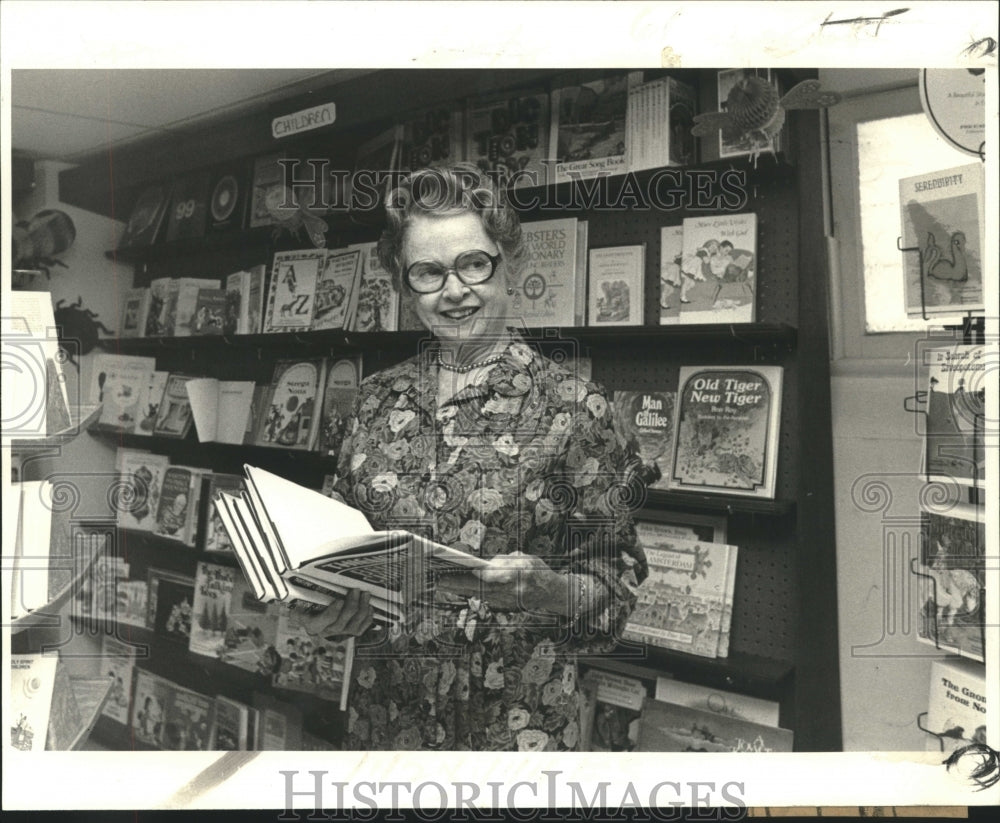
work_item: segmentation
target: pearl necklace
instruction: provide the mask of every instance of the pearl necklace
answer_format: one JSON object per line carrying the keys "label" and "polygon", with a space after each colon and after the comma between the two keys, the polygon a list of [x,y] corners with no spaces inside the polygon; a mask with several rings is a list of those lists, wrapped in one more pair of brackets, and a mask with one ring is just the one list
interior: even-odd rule
{"label": "pearl necklace", "polygon": [[441,351],[437,349],[436,356],[436,361],[439,367],[448,371],[460,374],[466,374],[476,369],[497,364],[501,362],[505,356],[504,354],[498,354],[481,361],[462,366],[452,364],[445,362],[441,355]]}

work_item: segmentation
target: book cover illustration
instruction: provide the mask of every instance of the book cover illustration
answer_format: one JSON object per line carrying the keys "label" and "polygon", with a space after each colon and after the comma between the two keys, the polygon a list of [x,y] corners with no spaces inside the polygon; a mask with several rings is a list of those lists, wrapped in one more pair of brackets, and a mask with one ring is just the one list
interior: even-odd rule
{"label": "book cover illustration", "polygon": [[168,681],[164,681],[167,687],[159,747],[164,750],[179,751],[200,751],[207,750],[210,736],[214,701],[206,696]]}
{"label": "book cover illustration", "polygon": [[683,235],[681,267],[680,323],[748,323],[756,320],[756,270],[757,222],[755,213],[684,218],[682,227]]}
{"label": "book cover illustration", "polygon": [[622,636],[627,638],[706,657],[716,656],[724,606],[729,555],[729,547],[721,544],[682,540],[664,534],[656,522],[640,521],[636,526],[638,537],[646,552],[650,575],[639,588],[637,605]]}
{"label": "book cover illustration", "polygon": [[169,189],[163,185],[155,185],[143,190],[136,202],[119,245],[123,248],[138,248],[148,246],[154,243],[166,214],[169,197]]}
{"label": "book cover illustration", "polygon": [[154,435],[177,438],[183,438],[187,436],[193,421],[191,410],[190,400],[187,394],[186,384],[190,377],[185,375],[175,374],[170,374],[166,382],[162,398],[159,405],[156,422],[153,431]]}
{"label": "book cover illustration", "polygon": [[273,213],[282,204],[285,194],[285,176],[284,167],[278,161],[282,159],[282,154],[260,156],[254,160],[251,186],[248,222],[249,228],[255,228],[274,225],[277,221]]}
{"label": "book cover illustration", "polygon": [[322,386],[325,364],[321,359],[301,362],[283,361],[276,362],[274,374],[268,392],[268,397],[257,425],[256,445],[262,445],[307,450],[313,447],[317,427],[315,417],[318,411],[317,405]]}
{"label": "book cover illustration", "polygon": [[987,744],[987,691],[983,666],[965,660],[931,660],[930,684],[927,707],[926,728],[936,736],[927,738],[927,750],[937,752],[951,753],[955,750],[974,743]]}
{"label": "book cover illustration", "polygon": [[522,235],[525,245],[525,267],[520,283],[514,285],[510,311],[515,318],[522,320],[525,328],[550,327],[570,327],[575,325],[576,288],[577,270],[576,251],[577,218],[561,218],[522,224]]}
{"label": "book cover illustration", "polygon": [[103,716],[123,725],[128,725],[133,673],[138,647],[124,643],[109,635],[104,635],[102,639],[102,649],[101,654],[103,670],[112,681],[111,691],[102,711]]}
{"label": "book cover illustration", "polygon": [[460,159],[462,149],[461,132],[461,112],[444,107],[435,107],[414,114],[404,119],[401,124],[401,142],[399,154],[400,169],[410,171],[453,163]]}
{"label": "book cover illustration", "polygon": [[151,372],[145,386],[139,397],[138,419],[134,434],[142,436],[149,436],[153,434],[169,376],[167,371],[156,370]]}
{"label": "book cover illustration", "polygon": [[197,505],[194,484],[200,481],[200,476],[195,470],[180,466],[170,466],[164,473],[156,515],[155,533],[190,544],[190,524],[193,508]]}
{"label": "book cover illustration", "polygon": [[119,450],[119,474],[121,486],[115,499],[118,525],[123,528],[147,531],[153,531],[155,527],[155,519],[159,506],[161,489],[164,476],[169,466],[169,457],[133,450]]}
{"label": "book cover illustration", "polygon": [[147,312],[144,333],[138,336],[151,337],[161,337],[173,335],[175,321],[176,299],[179,285],[176,279],[166,277],[154,279],[150,284],[149,308]]}
{"label": "book cover illustration", "polygon": [[903,252],[905,308],[908,316],[920,317],[924,314],[953,314],[983,310],[983,261],[985,230],[984,200],[985,178],[982,163],[971,164],[899,180],[903,248],[920,250]]}
{"label": "book cover illustration", "polygon": [[642,713],[637,751],[661,752],[732,752],[743,753],[792,752],[793,734],[789,730],[767,726],[717,713],[647,698]]}
{"label": "book cover illustration", "polygon": [[631,449],[640,457],[646,470],[644,479],[648,489],[666,489],[668,483],[674,424],[675,392],[646,392],[619,390],[614,393],[614,415],[617,433],[625,439]]}
{"label": "book cover illustration", "polygon": [[298,616],[285,605],[280,605],[274,653],[270,657],[271,682],[274,687],[312,694],[324,699],[341,703],[353,659],[353,637],[340,641],[311,637],[302,627]]}
{"label": "book cover illustration", "polygon": [[132,338],[144,336],[151,296],[148,288],[133,288],[124,293],[120,323],[119,338]]}
{"label": "book cover illustration", "polygon": [[148,604],[148,594],[147,581],[141,580],[118,579],[115,595],[115,619],[119,624],[140,627],[145,627]]}
{"label": "book cover illustration", "polygon": [[229,298],[226,289],[208,288],[201,288],[198,292],[194,314],[191,321],[191,333],[196,336],[219,335],[223,334],[227,316]]}
{"label": "book cover illustration", "polygon": [[91,404],[102,406],[98,425],[128,433],[135,431],[144,411],[139,404],[144,389],[155,369],[155,358],[149,357],[98,353],[94,357],[90,397]]}
{"label": "book cover illustration", "polygon": [[362,258],[362,272],[359,292],[352,325],[353,330],[359,332],[371,332],[394,331],[398,329],[398,312],[399,296],[393,287],[390,273],[382,267],[377,255],[377,243],[365,243],[351,246],[350,249],[360,249]]}
{"label": "book cover illustration", "polygon": [[[233,546],[228,534],[222,523],[215,506],[209,504],[205,529],[204,552],[232,552]],[[207,500],[212,501],[217,493],[226,492],[237,496],[241,494],[244,488],[244,484],[241,476],[228,474],[214,473],[209,476],[208,481]]]}
{"label": "book cover illustration", "polygon": [[171,694],[171,689],[164,679],[143,669],[137,669],[135,673],[134,697],[132,703],[131,729],[134,741],[150,747],[160,748],[166,706]]}
{"label": "book cover illustration", "polygon": [[58,657],[54,655],[28,654],[16,654],[10,656],[10,702],[9,707],[11,747],[19,751],[43,751],[45,747],[58,662]]}
{"label": "book cover illustration", "polygon": [[264,332],[271,333],[308,330],[312,323],[317,282],[325,262],[326,252],[314,250],[278,252],[274,255]]}
{"label": "book cover illustration", "polygon": [[753,697],[735,692],[684,682],[674,678],[658,677],[656,685],[655,698],[662,701],[777,728],[779,724],[779,702]]}
{"label": "book cover illustration", "polygon": [[216,279],[183,277],[172,282],[177,291],[171,293],[174,301],[172,333],[176,337],[189,337],[195,333],[195,325],[200,293],[204,289],[220,289],[220,281]]}
{"label": "book cover illustration", "polygon": [[956,345],[951,347],[934,348],[925,351],[924,360],[929,365],[925,443],[925,466],[928,476],[951,479],[964,485],[973,485],[984,480],[985,474],[984,425],[986,409],[987,349],[983,346]]}
{"label": "book cover illustration", "polygon": [[588,275],[588,325],[642,325],[644,312],[644,288],[645,250],[643,245],[633,245],[590,249]]}
{"label": "book cover illustration", "polygon": [[322,454],[334,456],[339,454],[340,446],[347,431],[347,425],[353,410],[361,377],[360,355],[354,358],[343,358],[335,361],[330,365],[324,390],[318,450]]}
{"label": "book cover illustration", "polygon": [[207,172],[197,172],[181,178],[175,182],[171,197],[170,210],[165,241],[171,242],[184,238],[199,238],[205,234],[209,180]]}
{"label": "book cover illustration", "polygon": [[659,299],[660,325],[671,325],[679,323],[682,301],[690,301],[689,292],[696,281],[691,275],[685,276],[682,270],[683,252],[683,226],[661,227],[660,238],[660,295]]}
{"label": "book cover illustration", "polygon": [[361,254],[360,249],[328,251],[316,288],[315,301],[312,330],[344,328],[358,269],[361,264]]}
{"label": "book cover illustration", "polygon": [[197,564],[192,612],[192,624],[189,645],[190,651],[197,654],[215,657],[224,645],[231,609],[230,601],[236,578],[239,573],[236,568],[201,561]]}
{"label": "book cover illustration", "polygon": [[243,227],[244,213],[246,208],[249,172],[243,165],[238,165],[220,167],[214,170],[211,177],[209,188],[207,229],[213,232],[222,232],[238,230]]}
{"label": "book cover illustration", "polygon": [[217,695],[215,699],[213,721],[209,747],[215,751],[243,751],[249,748],[248,734],[249,730],[249,707],[244,704],[221,695]]}
{"label": "book cover illustration", "polygon": [[265,604],[256,598],[250,586],[241,574],[234,579],[230,600],[230,610],[222,644],[216,651],[217,658],[222,662],[250,672],[264,674],[271,671],[276,654],[278,612],[276,604]]}
{"label": "book cover illustration", "polygon": [[92,589],[94,602],[91,613],[98,619],[109,619],[114,620],[116,616],[116,593],[119,580],[128,579],[130,566],[119,556],[104,554],[95,559],[91,573],[93,577]]}
{"label": "book cover illustration", "polygon": [[55,676],[46,743],[46,749],[52,751],[69,751],[84,727],[84,721],[71,677],[66,666],[57,665]]}
{"label": "book cover illustration", "polygon": [[615,751],[631,751],[635,747],[643,703],[647,695],[647,689],[641,680],[594,668],[587,672],[582,683],[588,706],[589,721],[586,726],[585,750],[606,752]]}
{"label": "book cover illustration", "polygon": [[773,499],[775,494],[783,369],[777,366],[735,367],[685,367],[680,368],[678,397],[675,418],[674,448],[669,485],[669,489],[741,495]]}
{"label": "book cover illustration", "polygon": [[192,612],[195,582],[193,578],[160,569],[150,568],[148,572],[148,600],[147,625],[158,635],[188,645],[191,632]]}
{"label": "book cover illustration", "polygon": [[466,110],[466,160],[475,164],[503,185],[518,187],[545,185],[547,181],[545,163],[549,158],[549,134],[550,130],[549,95],[544,91],[525,91],[516,95],[492,96],[470,100]]}
{"label": "book cover illustration", "polygon": [[946,510],[923,506],[921,517],[920,619],[917,638],[938,648],[980,661],[984,661],[986,545],[985,524],[977,506],[966,504],[955,504]]}

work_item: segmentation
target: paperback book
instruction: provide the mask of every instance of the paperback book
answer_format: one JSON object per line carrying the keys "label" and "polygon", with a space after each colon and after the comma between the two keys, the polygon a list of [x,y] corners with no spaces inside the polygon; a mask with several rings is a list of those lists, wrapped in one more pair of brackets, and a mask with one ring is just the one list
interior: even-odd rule
{"label": "paperback book", "polygon": [[965,746],[976,743],[987,744],[987,693],[984,666],[959,659],[931,660],[930,683],[925,726],[934,736],[927,740],[928,751],[943,751],[947,754]]}
{"label": "paperback book", "polygon": [[583,678],[585,700],[583,750],[604,752],[633,750],[637,740],[639,722],[644,701],[647,696],[647,688],[640,680],[592,667]]}
{"label": "paperback book", "polygon": [[351,669],[353,664],[355,641],[353,635],[342,640],[324,639],[313,639],[301,625],[299,616],[284,605],[279,605],[276,651],[272,658],[271,685],[277,688],[306,693],[337,703],[341,711],[346,710]]}
{"label": "paperback book", "polygon": [[696,281],[691,275],[685,276],[682,271],[684,226],[666,226],[660,230],[660,277],[659,322],[661,326],[679,324],[682,302],[691,300],[689,294]]}
{"label": "paperback book", "polygon": [[514,286],[514,293],[511,299],[511,314],[527,328],[550,327],[572,327],[576,320],[577,261],[577,218],[560,218],[522,224],[522,235],[525,245],[525,267],[520,283]]}
{"label": "paperback book", "polygon": [[256,728],[255,749],[259,751],[296,751],[301,748],[303,733],[303,718],[301,710],[294,704],[260,692],[254,692],[253,697],[253,705],[258,713]]}
{"label": "paperback book", "polygon": [[780,366],[683,366],[680,370],[669,488],[673,490],[736,495],[774,499],[776,485],[783,371]]}
{"label": "paperback book", "polygon": [[750,323],[756,319],[756,257],[757,221],[754,213],[685,218],[683,222],[683,238],[681,266],[681,298],[680,323]]}
{"label": "paperback book", "polygon": [[266,396],[258,418],[255,422],[254,444],[301,450],[313,450],[317,441],[319,428],[319,402],[323,395],[326,366],[325,360],[290,361],[284,360],[276,362],[271,384],[266,388]]}
{"label": "paperback book", "polygon": [[172,464],[164,472],[156,515],[155,533],[181,542],[188,546],[195,546],[198,524],[198,507],[202,477],[202,470]]}
{"label": "paperback book", "polygon": [[414,113],[406,117],[401,124],[401,143],[399,153],[399,167],[404,171],[411,171],[453,163],[460,159],[462,151],[462,114],[460,110],[453,110],[445,106],[439,106]]}
{"label": "paperback book", "polygon": [[360,251],[362,263],[361,278],[357,301],[352,313],[351,330],[358,332],[373,332],[396,331],[398,327],[399,296],[393,287],[390,273],[382,267],[377,255],[377,244],[373,242],[352,245],[348,249]]}
{"label": "paperback book", "polygon": [[165,456],[132,449],[119,449],[117,456],[120,488],[115,500],[118,527],[141,531],[154,531],[164,477],[169,467],[169,458]]}
{"label": "paperback book", "polygon": [[665,489],[668,485],[670,459],[673,451],[672,446],[676,393],[667,391],[660,392],[616,391],[614,395],[614,415],[617,433],[625,439],[629,446],[641,459],[646,470],[646,486],[651,489]]}
{"label": "paperback book", "polygon": [[176,304],[176,299],[178,294],[179,284],[175,278],[163,277],[152,280],[150,284],[150,301],[145,331],[144,337],[168,337],[174,335]]}
{"label": "paperback book", "polygon": [[150,304],[151,296],[149,288],[134,288],[126,291],[122,298],[121,316],[118,336],[122,338],[132,338],[144,336]]}
{"label": "paperback book", "polygon": [[312,330],[341,329],[345,327],[352,296],[358,285],[362,263],[360,249],[328,251],[316,288],[315,305],[312,326]]}
{"label": "paperback book", "polygon": [[194,578],[166,570],[150,567],[147,572],[148,580],[148,598],[147,627],[159,636],[181,644],[187,647],[190,639],[194,588],[195,583]]}
{"label": "paperback book", "polygon": [[200,296],[203,290],[209,289],[218,290],[220,286],[220,281],[215,279],[201,278],[179,278],[173,282],[171,289],[171,298],[174,302],[172,332],[174,337],[187,337],[196,334],[197,314]]}
{"label": "paperback book", "polygon": [[225,289],[215,288],[202,288],[198,291],[194,315],[191,322],[191,335],[196,336],[204,336],[223,335],[227,321],[228,293]]}
{"label": "paperback book", "polygon": [[90,403],[101,406],[100,416],[97,422],[99,426],[127,433],[134,432],[144,411],[141,407],[140,400],[148,382],[155,369],[155,358],[151,357],[96,353],[93,357]]}
{"label": "paperback book", "polygon": [[189,751],[208,750],[214,700],[140,668],[136,674],[135,694],[132,727],[134,739],[155,749]]}
{"label": "paperback book", "polygon": [[358,393],[361,375],[361,355],[350,358],[342,358],[332,362],[328,371],[324,388],[318,449],[321,454],[332,456],[339,455],[340,447],[347,432],[347,427]]}
{"label": "paperback book", "polygon": [[187,436],[192,424],[192,417],[190,399],[187,392],[187,383],[192,377],[179,374],[170,374],[165,385],[163,395],[158,408],[156,422],[154,426],[153,435],[182,439]]}
{"label": "paperback book", "polygon": [[276,650],[277,637],[278,603],[265,603],[258,599],[243,573],[235,577],[230,598],[230,609],[223,642],[216,652],[218,659],[222,662],[252,673],[267,674],[273,667],[272,661]]}
{"label": "paperback book", "polygon": [[231,609],[231,597],[239,571],[234,567],[199,561],[196,568],[194,595],[192,606],[192,624],[189,642],[189,648],[192,653],[216,658],[224,645]]}
{"label": "paperback book", "polygon": [[515,95],[490,96],[470,100],[466,109],[466,126],[465,159],[496,178],[500,184],[514,188],[545,185],[547,181],[546,162],[549,158],[550,117],[549,112],[549,94],[544,90],[525,90]]}
{"label": "paperback book", "polygon": [[901,179],[899,183],[902,237],[904,276],[904,298],[907,315],[913,317],[983,311],[983,244],[986,237],[984,208],[985,176],[983,164],[978,161],[972,164]]}
{"label": "paperback book", "polygon": [[102,639],[102,673],[106,673],[112,681],[111,690],[102,710],[102,715],[127,727],[129,720],[129,710],[134,667],[137,654],[137,647],[122,642],[110,635],[105,634]]}
{"label": "paperback book", "polygon": [[310,249],[275,253],[273,262],[266,315],[263,332],[270,333],[308,330],[312,324],[317,283],[325,262],[326,252],[322,250]]}
{"label": "paperback book", "polygon": [[185,383],[199,441],[242,444],[250,413],[254,386],[253,381],[222,381],[211,378],[192,378]]}
{"label": "paperback book", "polygon": [[273,212],[283,202],[285,193],[285,173],[282,164],[278,161],[282,159],[282,154],[272,154],[255,158],[253,165],[253,173],[249,195],[250,199],[248,210],[248,228],[256,228],[273,225],[277,222]]}
{"label": "paperback book", "polygon": [[793,733],[788,730],[759,724],[718,713],[647,698],[643,708],[636,751],[661,752],[734,752],[743,753],[792,752]]}
{"label": "paperback book", "polygon": [[144,388],[139,395],[136,427],[133,433],[142,436],[151,436],[154,431],[161,404],[169,377],[169,371],[154,370],[149,375]]}
{"label": "paperback book", "polygon": [[221,473],[213,473],[208,476],[206,495],[208,502],[205,526],[205,534],[203,547],[205,552],[233,552],[232,544],[215,508],[211,503],[217,493],[224,492],[237,496],[241,494],[244,487],[241,476],[237,475]]}
{"label": "paperback book", "polygon": [[925,468],[930,479],[954,481],[967,486],[982,483],[985,477],[985,428],[988,349],[984,346],[956,346],[928,349],[924,354],[925,363],[929,366],[925,442]]}
{"label": "paperback book", "polygon": [[208,748],[214,751],[244,751],[252,749],[253,740],[250,735],[250,720],[252,709],[245,704],[222,695],[216,695],[214,703],[214,710],[212,726]]}
{"label": "paperback book", "polygon": [[590,249],[588,273],[588,325],[594,326],[611,325],[642,325],[644,318],[645,245],[631,245]]}

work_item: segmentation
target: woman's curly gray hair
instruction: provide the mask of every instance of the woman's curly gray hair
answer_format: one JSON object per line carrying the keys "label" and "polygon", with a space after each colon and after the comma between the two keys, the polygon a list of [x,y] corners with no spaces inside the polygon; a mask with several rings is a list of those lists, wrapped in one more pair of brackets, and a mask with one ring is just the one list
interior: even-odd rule
{"label": "woman's curly gray hair", "polygon": [[416,216],[449,216],[468,212],[478,215],[487,234],[500,249],[508,283],[518,283],[522,271],[525,249],[518,215],[492,180],[473,164],[460,163],[444,167],[421,169],[410,174],[388,193],[386,200],[386,226],[378,243],[378,256],[382,266],[390,272],[395,288],[402,292],[403,246],[406,231],[412,218]]}

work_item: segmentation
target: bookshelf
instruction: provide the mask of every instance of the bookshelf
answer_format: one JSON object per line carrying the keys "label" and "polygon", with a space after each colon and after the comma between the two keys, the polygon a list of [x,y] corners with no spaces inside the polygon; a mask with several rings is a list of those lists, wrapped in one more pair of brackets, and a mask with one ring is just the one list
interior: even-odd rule
{"label": "bookshelf", "polygon": [[[722,513],[728,517],[730,542],[740,546],[730,657],[714,661],[650,648],[639,659],[632,648],[603,663],[626,673],[667,674],[707,684],[726,685],[781,702],[783,723],[795,731],[797,751],[827,751],[841,748],[837,653],[828,352],[820,168],[819,117],[813,112],[789,112],[788,153],[758,159],[730,158],[670,169],[671,181],[688,190],[702,172],[737,175],[749,198],[739,209],[758,215],[757,323],[656,326],[659,228],[703,212],[689,204],[672,209],[597,209],[586,205],[586,183],[567,183],[518,191],[524,221],[547,218],[537,194],[567,205],[559,214],[589,220],[589,247],[647,243],[645,326],[622,328],[567,328],[526,331],[544,352],[557,349],[592,358],[593,379],[610,390],[676,390],[680,365],[781,365],[785,372],[776,499],[651,491],[645,503],[653,508]],[[157,369],[267,383],[275,360],[362,353],[365,376],[414,355],[429,338],[422,331],[362,334],[338,330],[287,334],[106,340],[106,350],[157,357]],[[345,112],[336,133],[305,137],[279,146],[303,157],[315,150],[353,158],[353,149],[406,111],[499,90],[559,85],[568,74],[554,71],[384,72],[370,74],[337,86],[338,110]],[[235,157],[248,158],[280,148],[260,133],[267,116],[254,114],[216,128],[201,145],[190,135],[126,148],[117,156],[113,193],[101,164],[86,164],[61,174],[61,195],[65,201],[108,214],[111,200],[127,208],[145,185]],[[268,228],[107,253],[108,260],[135,265],[135,286],[144,286],[157,277],[217,276],[271,260],[276,250],[304,247],[306,242],[275,238]],[[194,433],[179,441],[95,431],[91,433],[112,446],[153,449],[175,462],[230,473],[249,461],[315,488],[335,462],[318,454],[198,442]],[[154,641],[147,666],[207,695],[231,688],[234,695],[246,694],[249,682],[180,649],[160,650]],[[375,226],[342,213],[329,220],[328,248],[377,239]],[[168,551],[152,537],[120,533],[137,568],[163,564]],[[701,70],[678,73],[698,89],[703,111],[714,107],[715,73]],[[198,559],[219,562],[215,556],[173,545],[170,562],[190,573]],[[606,178],[606,196],[621,196],[622,175]],[[657,180],[655,168],[634,175],[643,186]]]}

